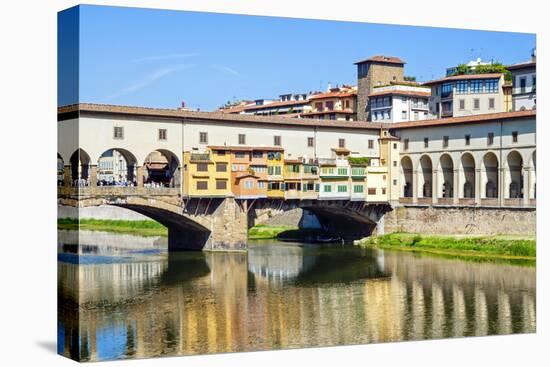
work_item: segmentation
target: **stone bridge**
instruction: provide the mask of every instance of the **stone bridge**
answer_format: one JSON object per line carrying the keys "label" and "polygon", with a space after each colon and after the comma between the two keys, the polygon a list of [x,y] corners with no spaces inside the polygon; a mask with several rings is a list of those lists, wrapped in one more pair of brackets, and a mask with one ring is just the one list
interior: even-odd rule
{"label": "stone bridge", "polygon": [[186,198],[181,196],[178,188],[109,187],[86,187],[59,187],[58,192],[58,205],[74,207],[76,211],[82,207],[109,205],[125,208],[142,214],[160,223],[168,228],[168,236],[169,250],[243,251],[247,249],[247,231],[264,215],[282,215],[289,210],[300,208],[316,216],[323,229],[336,234],[347,240],[356,239],[371,235],[383,221],[383,215],[392,208],[386,203],[372,203],[344,200],[293,200],[271,199],[236,199],[232,197],[220,198]]}

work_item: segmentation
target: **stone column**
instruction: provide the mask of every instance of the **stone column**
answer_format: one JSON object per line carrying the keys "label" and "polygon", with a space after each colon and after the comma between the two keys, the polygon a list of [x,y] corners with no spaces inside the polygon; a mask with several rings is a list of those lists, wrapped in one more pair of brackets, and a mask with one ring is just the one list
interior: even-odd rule
{"label": "stone column", "polygon": [[459,175],[460,173],[458,169],[454,169],[453,174],[453,204],[456,205],[459,203]]}
{"label": "stone column", "polygon": [[506,176],[507,177],[505,168],[501,167],[502,168],[499,168],[497,172],[498,178],[498,194],[497,192],[499,206],[502,207],[504,203],[504,198],[509,196],[509,190],[506,189],[507,187],[505,180]]}
{"label": "stone column", "polygon": [[523,196],[523,200],[522,202],[523,206],[528,206],[529,204],[530,190],[531,185],[530,182],[530,175],[531,167],[524,167],[522,174],[523,176],[523,191],[522,189]]}
{"label": "stone column", "polygon": [[439,195],[438,173],[438,170],[432,170],[432,204],[437,204]]}
{"label": "stone column", "polygon": [[476,206],[481,204],[481,199],[482,195],[481,192],[482,188],[481,177],[481,169],[475,169],[475,183],[474,192],[475,202]]}
{"label": "stone column", "polygon": [[89,168],[89,184],[92,189],[93,190],[97,185],[97,165],[90,165]]}
{"label": "stone column", "polygon": [[137,184],[137,187],[143,187],[143,166],[138,166],[136,172],[137,170],[137,176],[136,180]]}
{"label": "stone column", "polygon": [[412,173],[413,178],[412,187],[412,192],[413,196],[412,200],[413,204],[416,204],[418,201],[418,189],[419,191],[418,184],[418,172],[417,170],[413,170]]}
{"label": "stone column", "polygon": [[64,168],[64,186],[67,187],[71,187],[72,185],[72,170],[71,165],[65,165]]}

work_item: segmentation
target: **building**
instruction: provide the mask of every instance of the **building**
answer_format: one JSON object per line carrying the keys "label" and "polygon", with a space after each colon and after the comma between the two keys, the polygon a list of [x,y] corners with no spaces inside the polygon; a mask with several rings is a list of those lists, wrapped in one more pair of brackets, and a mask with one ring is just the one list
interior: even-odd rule
{"label": "building", "polygon": [[432,89],[413,85],[392,85],[387,86],[375,87],[373,93],[369,94],[368,110],[372,122],[388,122],[392,123],[397,122],[413,120],[423,120],[434,117],[430,113],[428,104]]}
{"label": "building", "polygon": [[429,102],[429,112],[437,118],[441,118],[456,117],[492,113],[505,112],[505,100],[503,88],[504,84],[504,74],[500,73],[490,73],[488,74],[471,74],[450,76],[424,83],[422,85],[431,87],[431,96]]}
{"label": "building", "polygon": [[127,163],[125,158],[121,152],[115,149],[110,149],[102,154],[98,161],[97,180],[102,184],[111,184],[129,181],[128,176],[129,176],[128,171]]}
{"label": "building", "polygon": [[367,59],[356,62],[357,68],[357,119],[361,121],[371,121],[371,117],[369,113],[369,95],[374,92],[374,88],[389,85],[393,82],[400,82],[404,81],[404,61],[397,57],[377,55]]}
{"label": "building", "polygon": [[527,110],[536,109],[536,55],[534,51],[532,60],[508,66],[507,68],[512,74],[512,107],[514,111]]}
{"label": "building", "polygon": [[309,94],[305,93],[299,94],[284,94],[280,95],[278,100],[258,99],[254,101],[246,101],[235,105],[222,108],[217,111],[225,113],[232,113],[256,115],[264,116],[281,115],[289,117],[297,117],[304,113],[308,113],[311,109],[309,101]]}
{"label": "building", "polygon": [[194,151],[188,151],[183,153],[183,195],[187,197],[206,197],[211,198],[233,196],[233,191],[230,182],[231,177],[229,168],[230,162],[230,157],[229,150],[224,147],[210,147],[202,152]]}
{"label": "building", "polygon": [[[464,64],[470,72],[474,72],[477,67],[480,66],[485,66],[493,64],[490,62],[483,62],[480,57],[475,60],[472,60],[465,64]],[[446,76],[452,76],[456,74],[458,70],[458,66],[454,66],[456,67],[450,67],[446,69]]]}
{"label": "building", "polygon": [[357,120],[357,88],[355,87],[343,85],[342,87],[329,88],[327,92],[312,95],[309,99],[310,107],[309,112],[305,112],[301,114],[301,117],[308,118],[314,118],[322,120],[338,120],[353,121]]}

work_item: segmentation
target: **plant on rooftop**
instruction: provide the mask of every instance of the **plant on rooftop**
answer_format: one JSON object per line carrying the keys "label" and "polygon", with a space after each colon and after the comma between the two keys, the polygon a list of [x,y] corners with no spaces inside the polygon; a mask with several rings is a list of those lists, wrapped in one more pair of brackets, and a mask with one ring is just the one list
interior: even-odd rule
{"label": "plant on rooftop", "polygon": [[494,62],[489,65],[479,65],[474,68],[470,68],[465,64],[461,64],[457,66],[456,70],[452,75],[480,74],[495,73],[503,73],[506,81],[511,81],[512,77],[511,72],[507,70],[506,66],[499,62]]}
{"label": "plant on rooftop", "polygon": [[350,164],[351,165],[355,165],[368,166],[370,162],[370,158],[368,157],[348,157],[348,161]]}

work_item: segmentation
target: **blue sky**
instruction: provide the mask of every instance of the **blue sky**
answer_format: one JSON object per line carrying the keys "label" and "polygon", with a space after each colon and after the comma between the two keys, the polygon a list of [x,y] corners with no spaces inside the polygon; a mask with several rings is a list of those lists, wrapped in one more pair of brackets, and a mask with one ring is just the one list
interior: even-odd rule
{"label": "blue sky", "polygon": [[[189,107],[212,110],[232,99],[276,98],[280,94],[325,89],[328,84],[356,84],[356,72],[354,62],[378,54],[397,56],[406,61],[405,74],[415,76],[421,81],[443,76],[446,68],[479,57],[485,60],[493,59],[505,63],[513,63],[527,60],[535,43],[535,35],[529,34],[402,26],[361,23],[220,14],[116,7],[80,6],[79,10],[61,14],[59,21],[59,105],[86,102],[176,108],[184,100]],[[78,56],[80,74],[78,96],[69,80],[74,77],[74,49],[79,45],[80,52]],[[74,16],[80,19],[79,35],[75,30]]]}

